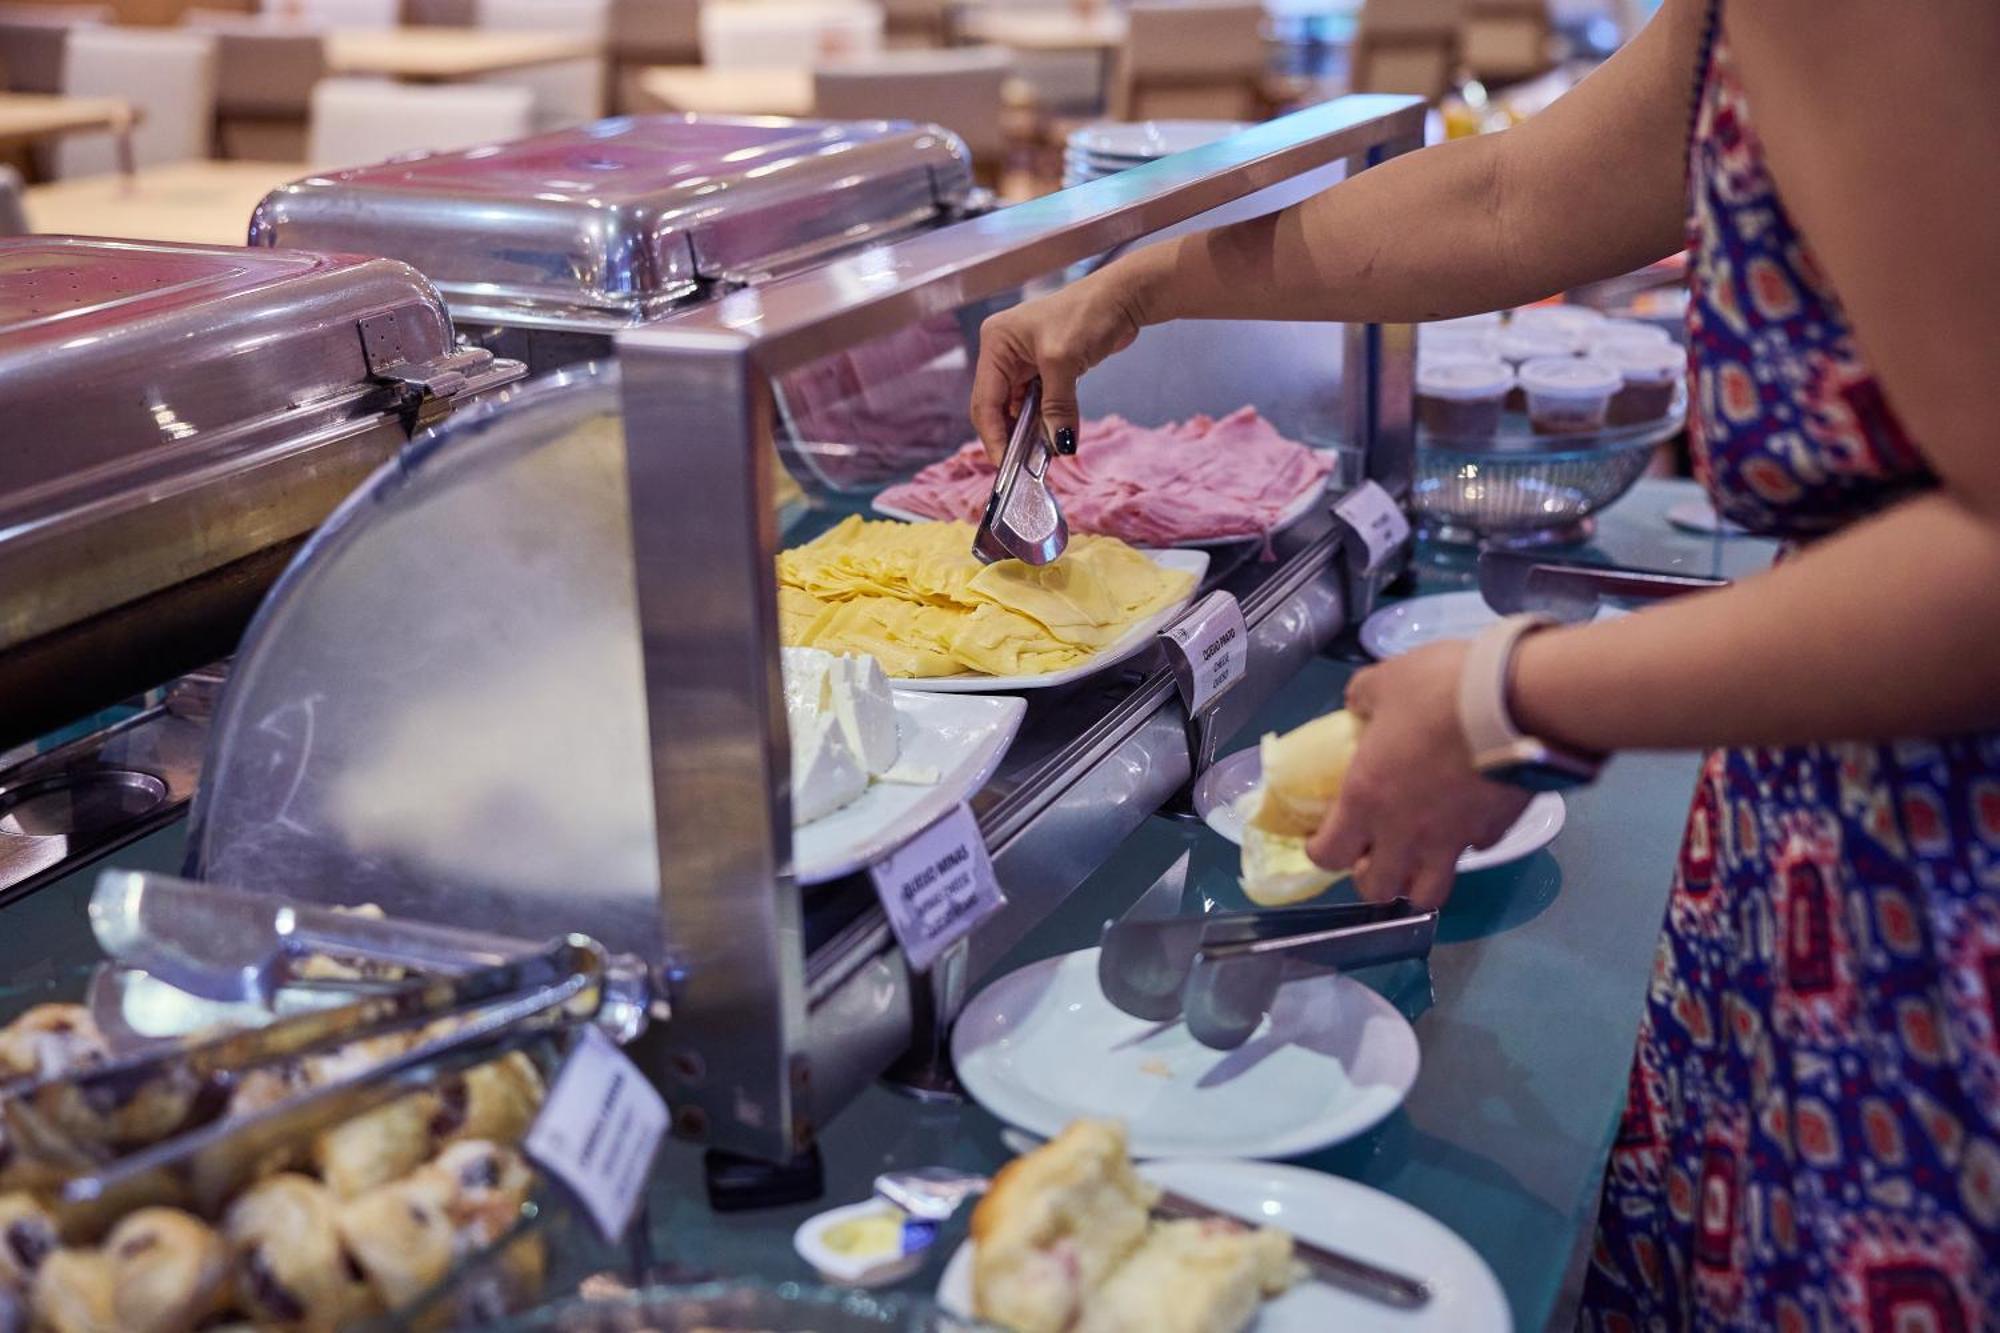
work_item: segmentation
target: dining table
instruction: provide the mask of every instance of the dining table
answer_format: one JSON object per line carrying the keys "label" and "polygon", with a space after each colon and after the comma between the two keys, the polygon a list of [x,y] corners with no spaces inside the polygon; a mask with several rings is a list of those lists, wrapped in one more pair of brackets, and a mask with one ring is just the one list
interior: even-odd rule
{"label": "dining table", "polygon": [[810,117],[816,101],[812,70],[792,67],[719,69],[700,65],[654,66],[641,72],[637,85],[650,110],[729,116]]}
{"label": "dining table", "polygon": [[0,92],[0,153],[12,152],[73,134],[108,133],[117,137],[120,168],[128,172],[132,166],[131,132],[139,117],[132,105],[118,98],[13,92]]}
{"label": "dining table", "polygon": [[501,73],[602,55],[603,42],[588,36],[546,31],[522,31],[440,26],[407,26],[381,29],[336,29],[326,36],[327,67],[335,74],[391,78],[402,82],[437,83],[472,80]]}
{"label": "dining table", "polygon": [[240,245],[245,242],[251,217],[258,203],[275,188],[311,173],[304,163],[233,161],[188,161],[143,168],[129,175],[96,175],[32,186],[25,192],[24,203],[29,225],[36,233],[111,236],[143,240]]}

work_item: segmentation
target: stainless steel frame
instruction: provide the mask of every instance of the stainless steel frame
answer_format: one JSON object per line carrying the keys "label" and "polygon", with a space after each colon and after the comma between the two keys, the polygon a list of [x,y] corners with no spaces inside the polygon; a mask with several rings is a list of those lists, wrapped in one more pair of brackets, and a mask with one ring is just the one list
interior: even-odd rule
{"label": "stainless steel frame", "polygon": [[[809,961],[802,945],[799,896],[789,877],[788,751],[782,734],[773,563],[771,377],[925,317],[958,310],[1338,161],[1364,166],[1421,145],[1423,111],[1419,99],[1358,96],[1317,106],[1195,151],[751,289],[621,337],[639,616],[643,641],[663,908],[680,969],[673,1022],[659,1037],[658,1069],[682,1137],[771,1157],[802,1146],[850,1086],[879,1072],[855,1063],[855,1052],[934,1045],[972,980],[1192,775],[1181,708],[1162,669],[1085,733],[980,812],[1011,906],[924,980],[909,977],[877,913],[866,913]],[[1338,629],[1373,589],[1351,585],[1336,564],[1340,541],[1325,524],[1246,608],[1253,630],[1252,678],[1225,705],[1236,723]],[[1409,330],[1363,328],[1350,337],[1350,431],[1368,451],[1368,472],[1399,489],[1409,478]]]}

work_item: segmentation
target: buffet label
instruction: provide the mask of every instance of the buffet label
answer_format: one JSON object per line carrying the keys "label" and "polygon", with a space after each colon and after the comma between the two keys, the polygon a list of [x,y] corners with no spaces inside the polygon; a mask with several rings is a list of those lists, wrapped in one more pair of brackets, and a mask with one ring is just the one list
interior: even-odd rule
{"label": "buffet label", "polygon": [[668,1110],[659,1093],[606,1034],[594,1026],[586,1027],[564,1063],[523,1145],[528,1155],[576,1194],[607,1241],[615,1244],[629,1226],[651,1173],[654,1157],[668,1125]]}
{"label": "buffet label", "polygon": [[953,810],[871,867],[874,883],[894,932],[914,970],[925,971],[949,947],[1006,904],[992,865],[981,832],[970,808],[961,801]]}
{"label": "buffet label", "polygon": [[1228,591],[1219,590],[1206,597],[1163,634],[1170,646],[1177,686],[1191,718],[1200,715],[1215,704],[1247,673],[1249,637],[1239,601]]}
{"label": "buffet label", "polygon": [[1379,483],[1369,480],[1344,496],[1334,506],[1334,513],[1355,531],[1365,545],[1367,556],[1366,572],[1373,574],[1398,549],[1409,535],[1410,529],[1407,517],[1395,500]]}

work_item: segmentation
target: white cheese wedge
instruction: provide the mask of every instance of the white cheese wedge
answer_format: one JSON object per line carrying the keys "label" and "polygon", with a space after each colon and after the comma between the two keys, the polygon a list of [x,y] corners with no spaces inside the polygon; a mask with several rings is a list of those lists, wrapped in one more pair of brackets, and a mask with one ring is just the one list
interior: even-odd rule
{"label": "white cheese wedge", "polygon": [[900,749],[896,709],[887,677],[875,657],[861,655],[836,656],[825,678],[828,705],[846,734],[848,742],[869,774],[877,777],[887,773],[896,765]]}
{"label": "white cheese wedge", "polygon": [[835,716],[822,713],[792,727],[792,791],[793,823],[804,824],[817,820],[855,801],[867,788],[869,779]]}

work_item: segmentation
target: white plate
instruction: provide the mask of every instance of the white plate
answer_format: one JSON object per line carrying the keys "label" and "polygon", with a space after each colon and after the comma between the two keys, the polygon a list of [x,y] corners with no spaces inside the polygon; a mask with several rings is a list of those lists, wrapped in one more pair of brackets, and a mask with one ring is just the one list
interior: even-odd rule
{"label": "white plate", "polygon": [[[1335,469],[1306,487],[1279,512],[1269,529],[1263,532],[1188,539],[1163,548],[1134,544],[1136,548],[1151,551],[1219,548],[1251,542],[1261,542],[1284,531],[1308,515],[1326,493],[1328,484],[1338,467],[1338,459],[1332,459]],[[881,503],[879,497],[870,503],[872,511],[881,517],[912,523],[938,521],[930,516]],[[1317,451],[1330,457],[1334,450]]]}
{"label": "white plate", "polygon": [[1038,962],[1001,978],[974,997],[952,1031],[952,1052],[957,1073],[970,1095],[999,1119],[1046,1138],[1082,1116],[1125,1121],[1134,1158],[1239,1156],[1269,1158],[1298,1156],[1361,1134],[1393,1112],[1413,1085],[1420,1063],[1415,1031],[1389,1002],[1359,981],[1331,973],[1289,982],[1280,990],[1273,1014],[1244,1047],[1226,1053],[1201,1046],[1181,1022],[1157,1023],[1128,1016],[1105,1000],[1097,982],[1098,950],[1093,948]]}
{"label": "white plate", "polygon": [[[1263,1306],[1252,1333],[1512,1333],[1511,1313],[1503,1290],[1485,1261],[1458,1235],[1414,1206],[1351,1180],[1297,1167],[1225,1160],[1144,1163],[1140,1174],[1159,1185],[1236,1216],[1281,1227],[1301,1239],[1421,1278],[1432,1290],[1432,1299],[1418,1312],[1399,1312],[1319,1283],[1304,1283]],[[958,1318],[971,1318],[972,1245],[967,1241],[953,1254],[937,1290],[938,1303]]]}
{"label": "white plate", "polygon": [[981,789],[999,765],[1026,712],[1025,699],[1001,696],[937,696],[897,692],[895,696],[901,762],[940,770],[940,781],[932,785],[874,783],[855,801],[793,831],[795,877],[802,886],[821,883],[857,870],[891,851]]}
{"label": "white plate", "polygon": [[[1194,792],[1195,811],[1209,828],[1232,843],[1240,845],[1244,834],[1244,819],[1238,803],[1261,780],[1261,750],[1254,745],[1217,761],[1204,773]],[[1496,844],[1483,849],[1467,849],[1457,860],[1457,873],[1472,873],[1519,860],[1550,844],[1566,822],[1566,806],[1560,794],[1548,791],[1534,796],[1523,813]]]}
{"label": "white plate", "polygon": [[[1420,596],[1385,606],[1370,615],[1359,631],[1360,646],[1380,661],[1441,641],[1473,637],[1501,619],[1476,590]],[[1599,607],[1596,618],[1625,614],[1619,608]]]}
{"label": "white plate", "polygon": [[1074,682],[1117,665],[1147,648],[1154,636],[1191,604],[1210,563],[1207,552],[1196,550],[1168,550],[1149,553],[1154,562],[1165,569],[1192,573],[1195,582],[1186,597],[1133,625],[1121,637],[1071,668],[1035,676],[992,676],[975,673],[914,679],[891,678],[890,685],[899,690],[936,693],[988,693],[1050,688]]}
{"label": "white plate", "polygon": [[1673,527],[1699,535],[1735,537],[1751,535],[1748,530],[1723,518],[1706,498],[1698,498],[1675,503],[1666,512],[1666,518]]}

